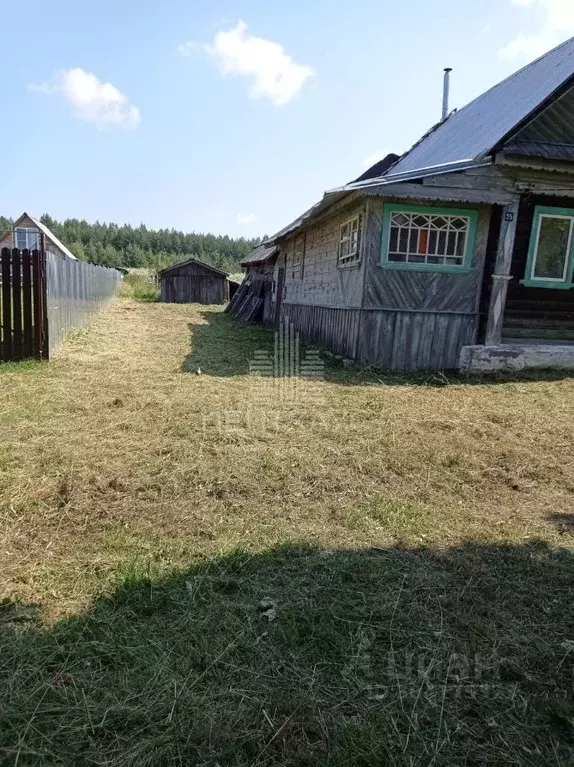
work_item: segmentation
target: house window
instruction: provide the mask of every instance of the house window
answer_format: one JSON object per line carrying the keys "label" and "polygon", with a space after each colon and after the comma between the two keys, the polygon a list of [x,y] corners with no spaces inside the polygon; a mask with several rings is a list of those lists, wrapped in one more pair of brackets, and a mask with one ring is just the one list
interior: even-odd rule
{"label": "house window", "polygon": [[537,206],[535,210],[525,277],[522,283],[527,286],[566,289],[571,288],[573,283],[574,259],[574,210]]}
{"label": "house window", "polygon": [[472,267],[477,219],[477,211],[464,209],[436,208],[425,206],[390,205],[385,207],[383,221],[383,238],[381,263],[385,268],[400,269],[460,272],[469,271]]}
{"label": "house window", "polygon": [[355,264],[360,262],[362,233],[362,215],[359,214],[341,224],[340,229],[339,241],[338,262],[340,266]]}
{"label": "house window", "polygon": [[292,279],[302,279],[303,275],[303,265],[305,254],[305,234],[296,237],[294,241],[292,259],[293,257],[292,268]]}
{"label": "house window", "polygon": [[38,249],[39,234],[37,230],[32,228],[18,227],[15,229],[14,242],[15,247],[21,250],[26,250],[24,249],[33,250]]}

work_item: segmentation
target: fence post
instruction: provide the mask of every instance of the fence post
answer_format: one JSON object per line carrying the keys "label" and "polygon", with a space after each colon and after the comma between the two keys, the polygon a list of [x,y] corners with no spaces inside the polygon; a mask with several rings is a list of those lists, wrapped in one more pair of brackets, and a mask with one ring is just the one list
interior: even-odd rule
{"label": "fence post", "polygon": [[20,360],[23,358],[22,337],[22,291],[21,268],[21,250],[14,249],[12,252],[12,320],[13,324],[12,355],[14,360]]}
{"label": "fence post", "polygon": [[34,303],[34,323],[35,345],[35,355],[39,358],[48,357],[48,335],[46,301],[46,294],[45,255],[44,251],[35,250],[33,253],[33,281]]}
{"label": "fence post", "polygon": [[11,251],[4,247],[1,254],[2,294],[2,361],[8,361],[12,360],[12,320],[11,297]]}
{"label": "fence post", "polygon": [[22,294],[23,316],[23,343],[22,354],[24,359],[28,359],[34,356],[33,329],[32,277],[31,270],[31,252],[27,250],[22,253]]}

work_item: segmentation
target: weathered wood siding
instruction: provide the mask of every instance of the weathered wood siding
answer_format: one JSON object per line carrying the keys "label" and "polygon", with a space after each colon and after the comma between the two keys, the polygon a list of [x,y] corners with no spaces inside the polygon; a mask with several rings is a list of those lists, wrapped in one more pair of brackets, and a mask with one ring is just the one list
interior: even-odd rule
{"label": "weathered wood siding", "polygon": [[283,318],[291,322],[304,341],[321,346],[335,353],[351,359],[356,357],[356,346],[361,318],[361,310],[299,304],[295,305],[283,306]]}
{"label": "weathered wood siding", "polygon": [[367,271],[365,277],[364,298],[356,357],[361,363],[398,370],[437,369],[457,368],[461,347],[475,342],[478,323],[478,312],[490,217],[490,206],[455,203],[452,207],[478,210],[479,214],[474,253],[474,267],[471,273],[463,274],[383,269],[380,264],[382,244],[382,220],[385,201],[370,202],[366,249]]}
{"label": "weathered wood siding", "polygon": [[[306,242],[301,275],[292,258],[297,251],[292,238],[282,244],[276,268],[284,264],[286,275],[282,315],[289,317],[304,340],[319,344],[334,352],[369,365],[400,370],[457,368],[461,347],[475,342],[478,323],[478,312],[491,206],[453,202],[451,207],[479,210],[473,271],[466,274],[388,270],[380,267],[384,199],[372,198],[338,210],[306,229]],[[362,254],[360,264],[339,269],[337,262],[340,224],[360,211],[364,216]]]}
{"label": "weathered wood siding", "polygon": [[276,322],[276,311],[273,288],[274,282],[274,272],[275,266],[274,261],[268,261],[258,265],[251,265],[247,267],[245,279],[250,281],[253,286],[253,292],[260,296],[263,300],[263,308],[261,321],[265,325],[274,325]]}
{"label": "weathered wood siding", "polygon": [[457,368],[462,347],[474,343],[476,322],[474,315],[458,314],[365,310],[361,314],[361,322],[357,360],[362,363],[385,369],[413,371],[430,369],[444,370]]}
{"label": "weathered wood siding", "polygon": [[358,213],[366,215],[367,204],[365,200],[348,205],[335,207],[334,212],[305,229],[301,270],[293,265],[300,259],[301,237],[293,238],[283,243],[277,261],[277,276],[280,268],[284,267],[285,271],[281,313],[283,317],[288,317],[305,341],[321,345],[335,353],[351,358],[356,356],[365,266],[364,250],[360,263],[338,267],[338,253],[341,224]]}
{"label": "weathered wood siding", "polygon": [[[364,266],[364,258],[357,264],[338,267],[338,251],[341,223],[358,213],[365,213],[366,205],[364,200],[342,209],[310,226],[304,230],[304,245],[301,269],[293,269],[295,255],[299,253],[300,237],[292,238],[284,242],[279,253],[278,262],[283,262],[286,270],[283,299],[285,304],[317,305],[344,308],[357,308],[361,307]],[[297,251],[295,247],[297,239]]]}
{"label": "weathered wood siding", "polygon": [[224,275],[220,275],[197,264],[186,264],[179,267],[175,267],[159,275],[161,302],[172,303],[198,303],[207,305],[224,303],[229,300],[229,284],[227,279]]}

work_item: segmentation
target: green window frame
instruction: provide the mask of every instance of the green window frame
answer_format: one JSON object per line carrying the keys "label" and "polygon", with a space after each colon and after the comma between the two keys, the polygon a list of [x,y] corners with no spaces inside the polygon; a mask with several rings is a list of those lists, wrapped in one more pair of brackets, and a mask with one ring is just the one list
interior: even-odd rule
{"label": "green window frame", "polygon": [[[474,268],[474,254],[478,217],[478,211],[474,209],[466,209],[420,205],[398,204],[385,204],[383,215],[382,240],[380,265],[385,269],[397,270],[437,272],[463,274],[472,272]],[[396,215],[401,213],[411,215],[411,223],[406,226],[408,243],[406,253],[391,252],[391,236],[397,220]],[[417,214],[427,217],[427,224],[423,226],[411,226]],[[436,217],[440,226],[440,234],[434,228],[433,223],[429,217]],[[416,252],[411,252],[411,237],[417,241]],[[467,224],[465,229],[461,229],[461,219],[465,219]],[[399,248],[400,229],[395,247]],[[404,255],[405,260],[397,260]],[[424,249],[421,243],[424,239]],[[417,260],[424,258],[425,262]]]}
{"label": "green window frame", "polygon": [[[528,287],[539,287],[564,290],[573,288],[574,260],[574,209],[558,208],[543,206],[535,206],[532,228],[529,246],[525,275],[521,283]],[[561,276],[553,277],[546,275],[537,276],[536,271],[538,265],[540,252],[540,242],[543,224],[550,219],[557,220],[563,222],[570,222],[564,249],[564,264]],[[564,229],[563,234],[567,234]]]}

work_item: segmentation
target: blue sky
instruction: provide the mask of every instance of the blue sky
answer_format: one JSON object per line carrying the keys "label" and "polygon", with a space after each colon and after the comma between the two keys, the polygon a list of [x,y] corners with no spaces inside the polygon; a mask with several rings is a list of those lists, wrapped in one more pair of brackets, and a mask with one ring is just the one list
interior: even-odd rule
{"label": "blue sky", "polygon": [[25,13],[16,3],[2,3],[3,36],[0,83],[5,109],[0,126],[3,178],[0,187],[0,213],[17,217],[24,209],[37,216],[46,211],[58,219],[72,217],[249,236],[273,233],[320,198],[324,190],[347,182],[364,171],[367,158],[406,150],[440,115],[443,66],[453,66],[451,107],[459,107],[541,53],[574,34],[574,0],[447,0],[361,1],[322,0],[98,0],[28,0]]}

